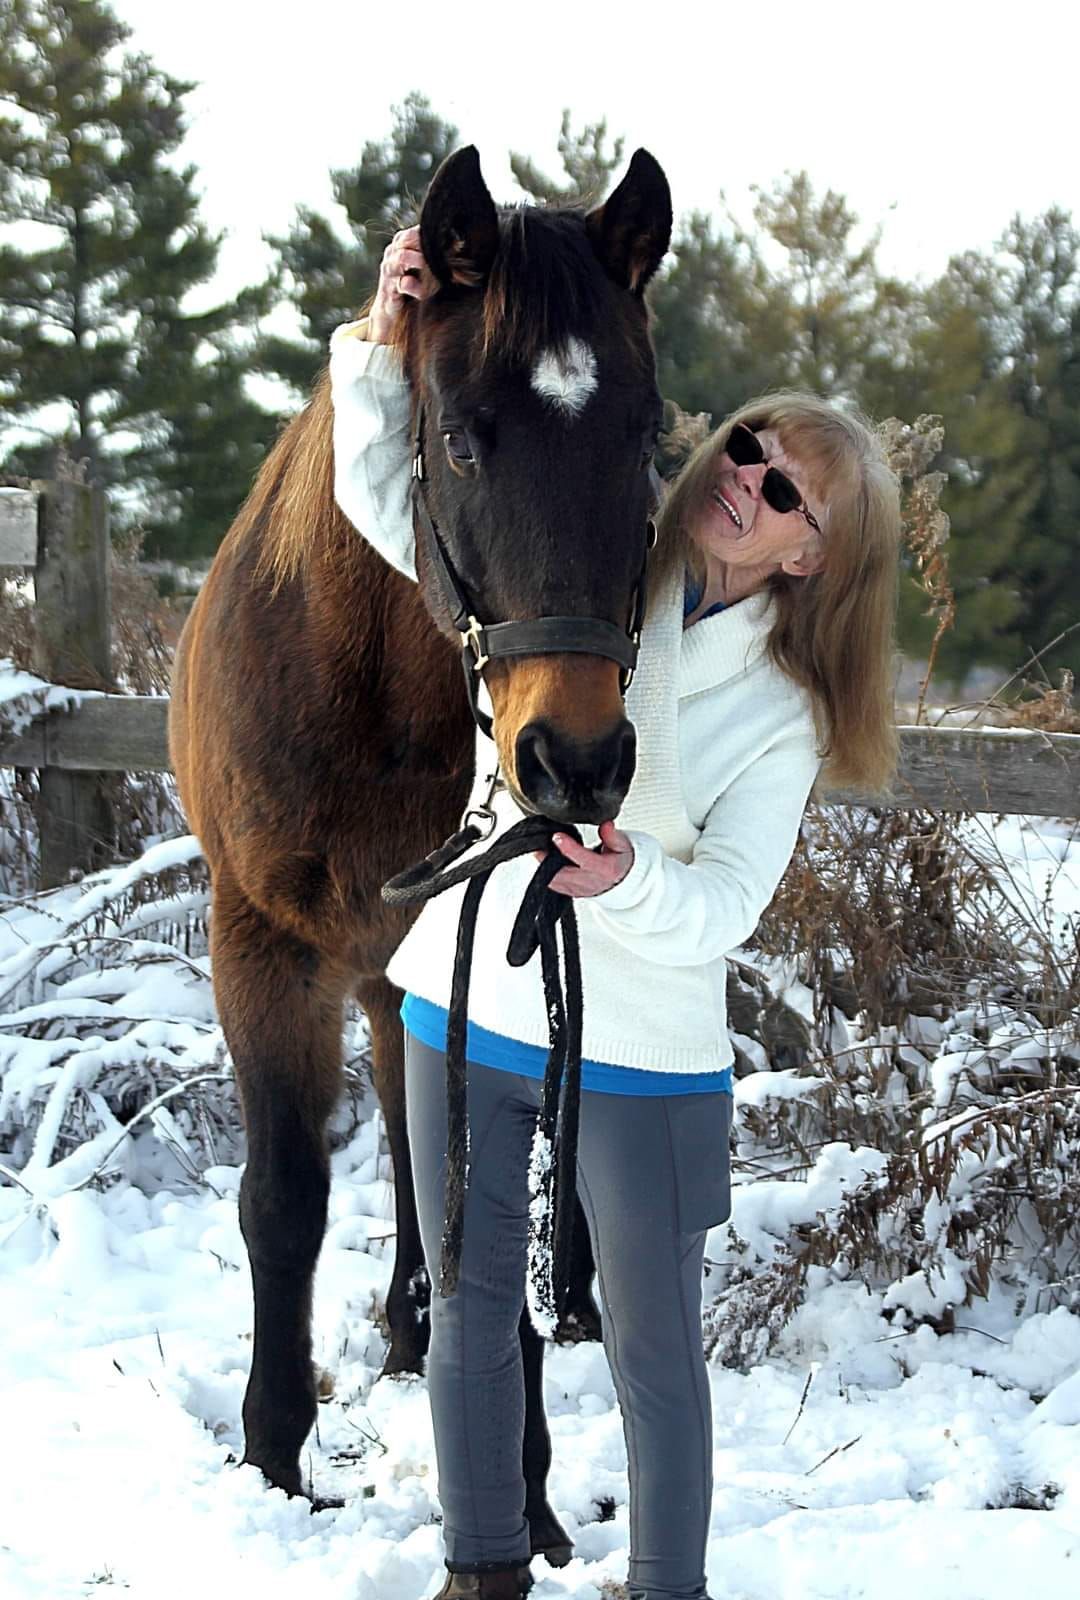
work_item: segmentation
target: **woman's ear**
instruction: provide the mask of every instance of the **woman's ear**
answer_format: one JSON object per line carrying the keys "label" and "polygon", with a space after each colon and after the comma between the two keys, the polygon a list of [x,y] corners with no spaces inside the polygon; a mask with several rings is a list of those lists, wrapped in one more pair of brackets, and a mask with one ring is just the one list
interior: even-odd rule
{"label": "woman's ear", "polygon": [[782,562],[781,567],[786,574],[797,577],[808,577],[821,571],[825,564],[825,552],[821,537],[815,532],[811,532],[810,536],[804,543],[798,553]]}

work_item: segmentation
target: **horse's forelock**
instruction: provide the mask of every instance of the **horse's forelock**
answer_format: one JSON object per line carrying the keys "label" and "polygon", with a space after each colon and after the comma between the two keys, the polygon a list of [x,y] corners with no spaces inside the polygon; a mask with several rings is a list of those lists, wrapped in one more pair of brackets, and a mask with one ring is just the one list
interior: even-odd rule
{"label": "horse's forelock", "polygon": [[[419,302],[410,302],[406,315],[397,319],[389,338],[402,357],[406,373],[414,382],[438,348],[444,356],[452,353],[455,340],[468,338],[457,353],[457,364],[469,369],[478,361],[530,371],[543,356],[568,349],[575,339],[591,345],[601,327],[610,334],[613,323],[632,359],[647,368],[652,358],[638,301],[617,291],[598,260],[588,236],[585,213],[577,208],[527,204],[499,209],[499,247],[485,285],[465,295],[479,307],[479,318],[463,320],[438,315],[439,299],[432,303],[434,318],[423,316]],[[454,303],[461,304],[461,289],[453,294]]]}
{"label": "horse's forelock", "polygon": [[484,291],[482,330],[483,356],[516,367],[532,367],[545,352],[566,348],[572,339],[588,338],[603,314],[608,297],[606,277],[586,234],[584,213],[577,209],[524,206],[503,212],[500,218],[500,246]]}

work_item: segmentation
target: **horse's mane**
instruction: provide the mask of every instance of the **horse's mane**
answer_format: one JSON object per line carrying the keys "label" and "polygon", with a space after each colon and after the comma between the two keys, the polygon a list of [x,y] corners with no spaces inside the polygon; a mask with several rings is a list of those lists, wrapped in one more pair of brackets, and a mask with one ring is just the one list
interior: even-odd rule
{"label": "horse's mane", "polygon": [[258,576],[269,580],[275,590],[297,575],[308,553],[317,548],[326,548],[334,528],[346,519],[333,498],[334,465],[332,430],[333,414],[328,370],[321,371],[310,401],[283,431],[259,470],[256,481],[231,530],[233,538],[259,537]]}
{"label": "horse's mane", "polygon": [[[576,208],[527,205],[499,209],[499,247],[484,289],[478,336],[481,357],[514,366],[531,366],[544,350],[565,347],[571,338],[587,335],[604,309],[606,281],[586,232],[584,212]],[[287,426],[264,463],[233,529],[238,538],[257,529],[261,535],[259,569],[277,587],[298,573],[309,552],[325,546],[341,514],[333,500],[332,406],[328,375],[322,371],[308,406]],[[410,305],[395,327],[393,341],[403,357],[406,371],[414,372],[419,353],[418,326]]]}

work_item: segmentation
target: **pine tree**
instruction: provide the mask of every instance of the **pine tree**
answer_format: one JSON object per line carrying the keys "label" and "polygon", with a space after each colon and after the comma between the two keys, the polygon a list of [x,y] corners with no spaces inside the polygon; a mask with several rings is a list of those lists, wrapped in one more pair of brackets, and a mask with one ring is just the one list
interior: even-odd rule
{"label": "pine tree", "polygon": [[782,380],[836,399],[860,399],[867,405],[874,385],[894,386],[896,366],[905,361],[912,293],[907,286],[883,274],[876,263],[880,228],[860,243],[857,237],[859,220],[843,196],[830,189],[819,197],[804,170],[787,176],[768,190],[757,189],[753,216],[760,231],[782,248],[785,258],[772,276],[774,288],[789,305],[789,341]]}
{"label": "pine tree", "polygon": [[335,326],[354,317],[375,290],[382,251],[395,230],[415,222],[424,193],[437,166],[457,146],[457,129],[436,114],[424,96],[412,92],[394,112],[394,125],[387,140],[366,142],[359,166],[330,173],[334,199],[345,215],[345,229],[309,206],[299,206],[289,233],[267,239],[278,256],[278,282],[300,314],[301,338],[267,337],[260,345],[258,356],[261,369],[286,381],[298,401],[304,398],[326,356],[327,342]]}
{"label": "pine tree", "polygon": [[[192,87],[157,69],[144,54],[120,53],[129,31],[103,0],[5,0],[0,10],[0,143],[0,223],[22,225],[0,249],[0,416],[10,469],[42,469],[46,449],[60,442],[98,478],[115,488],[114,510],[146,519],[159,549],[212,548],[245,491],[273,423],[244,394],[234,334],[261,304],[258,292],[196,316],[184,312],[185,297],[213,275],[218,246],[198,217],[193,170],[172,163],[184,135],[184,97]],[[218,453],[189,451],[191,434],[210,414]],[[17,430],[37,436],[40,447],[17,446]]]}
{"label": "pine tree", "polygon": [[680,225],[673,248],[673,259],[649,293],[655,316],[654,332],[661,392],[688,411],[709,413],[716,422],[751,396],[779,383],[787,343],[790,309],[774,287],[753,243],[731,223],[727,233],[720,232],[709,216],[694,212]]}
{"label": "pine tree", "polygon": [[721,225],[695,212],[680,227],[673,249],[674,261],[652,294],[657,316],[656,339],[663,392],[689,408],[710,410],[717,419],[754,394],[783,385],[853,400],[883,414],[897,410],[897,390],[910,399],[910,334],[916,302],[911,289],[879,272],[876,259],[878,236],[857,242],[858,219],[833,190],[818,197],[805,173],[795,173],[757,195],[754,210],[755,232],[748,232],[727,212]]}
{"label": "pine tree", "polygon": [[1080,239],[1067,213],[1056,208],[1028,223],[1016,218],[991,253],[968,252],[952,261],[944,277],[927,292],[924,324],[914,342],[925,407],[943,415],[947,429],[942,464],[950,477],[944,502],[952,520],[951,561],[958,603],[956,625],[943,644],[942,665],[959,678],[975,663],[1019,669],[1063,631],[1072,630],[1032,675],[1066,665],[1080,671],[1080,559],[1076,537],[1080,521]]}
{"label": "pine tree", "polygon": [[592,207],[602,202],[611,185],[612,176],[622,163],[625,140],[622,136],[616,138],[610,152],[606,149],[608,134],[606,119],[585,127],[575,135],[570,128],[571,113],[567,108],[563,113],[557,146],[565,175],[563,182],[546,177],[529,157],[516,153],[510,153],[510,166],[517,184],[535,201],[547,204]]}
{"label": "pine tree", "polygon": [[1028,651],[1039,651],[1064,630],[1073,630],[1047,660],[1080,671],[1080,458],[1080,235],[1067,212],[1056,206],[1030,222],[1015,218],[998,245],[1006,260],[1005,284],[1011,331],[1007,376],[1008,394],[1022,417],[1028,448],[1026,458],[1030,510],[1020,531],[1022,623],[1023,640]]}

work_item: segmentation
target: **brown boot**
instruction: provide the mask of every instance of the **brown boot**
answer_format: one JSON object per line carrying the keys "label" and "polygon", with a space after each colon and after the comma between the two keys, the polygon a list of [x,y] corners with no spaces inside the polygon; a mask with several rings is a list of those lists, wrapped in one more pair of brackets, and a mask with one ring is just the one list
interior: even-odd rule
{"label": "brown boot", "polygon": [[529,1567],[525,1565],[514,1569],[482,1573],[448,1573],[447,1580],[435,1600],[523,1600],[533,1585],[533,1579]]}

